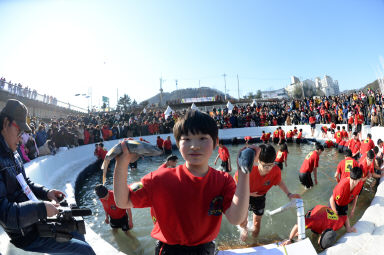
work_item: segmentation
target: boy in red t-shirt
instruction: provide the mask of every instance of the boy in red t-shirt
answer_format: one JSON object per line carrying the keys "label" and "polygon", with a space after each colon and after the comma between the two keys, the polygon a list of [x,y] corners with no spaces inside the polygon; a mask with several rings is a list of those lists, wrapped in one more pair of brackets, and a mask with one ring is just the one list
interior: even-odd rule
{"label": "boy in red t-shirt", "polygon": [[104,185],[98,184],[95,188],[95,192],[99,198],[103,206],[106,215],[105,219],[105,223],[108,224],[115,230],[118,228],[120,228],[125,232],[133,228],[132,213],[130,208],[126,209],[122,209],[117,207],[114,199],[114,194],[112,190],[108,190]]}
{"label": "boy in red t-shirt", "polygon": [[302,129],[300,129],[298,134],[296,138],[296,143],[299,144],[301,143],[302,137]]}
{"label": "boy in red t-shirt", "polygon": [[221,165],[223,171],[227,172],[231,172],[232,168],[231,165],[230,154],[226,146],[223,145],[223,141],[221,140],[219,140],[219,145],[218,154],[214,162],[214,165],[216,165],[219,156],[222,162]]}
{"label": "boy in red t-shirt", "polygon": [[[259,156],[254,160],[259,164],[253,167],[249,177],[250,194],[249,201],[249,211],[253,211],[253,219],[254,229],[252,233],[252,237],[257,237],[259,233],[260,229],[262,216],[264,212],[266,198],[266,194],[272,186],[277,185],[286,194],[289,199],[296,198],[300,198],[300,195],[290,193],[284,182],[281,179],[281,169],[273,163],[276,157],[276,151],[272,145],[259,145],[260,151]],[[247,228],[248,218],[248,213],[240,226],[242,228],[240,237],[242,241],[246,240],[248,232]],[[234,177],[237,181],[239,171],[237,171]]]}
{"label": "boy in red t-shirt", "polygon": [[316,186],[318,184],[317,179],[317,170],[319,162],[319,157],[324,150],[324,146],[317,142],[316,145],[316,149],[308,154],[304,160],[302,165],[300,169],[299,178],[300,181],[302,185],[304,185],[306,189],[310,189],[313,185],[312,176],[311,178],[311,173],[314,172],[314,178]]}
{"label": "boy in red t-shirt", "polygon": [[313,114],[309,117],[309,121],[311,128],[311,135],[313,138],[315,130],[316,126],[316,118]]}
{"label": "boy in red t-shirt", "polygon": [[165,155],[168,155],[172,153],[172,145],[171,140],[169,135],[165,141],[164,139],[163,146],[163,150]]}
{"label": "boy in red t-shirt", "polygon": [[[160,168],[147,174],[137,183],[127,186],[127,170],[129,162],[136,160],[137,155],[130,153],[126,146],[122,146],[123,152],[116,160],[114,175],[114,189],[115,201],[120,208],[137,208],[152,207],[154,226],[151,236],[159,241],[154,254],[189,254],[187,253],[213,255],[215,251],[215,245],[213,241],[219,233],[223,212],[231,224],[237,225],[243,221],[249,204],[249,175],[239,171],[237,187],[230,174],[209,167],[208,162],[218,142],[218,129],[215,121],[208,115],[200,111],[190,110],[176,122],[173,128],[175,139],[180,152],[186,163],[175,168]],[[256,148],[256,157],[260,150]]]}
{"label": "boy in red t-shirt", "polygon": [[352,153],[350,149],[347,149],[344,153],[344,155],[345,159],[339,162],[335,175],[336,176],[334,176],[337,182],[341,182],[339,181],[350,176],[350,172],[352,168],[360,166],[359,165],[359,164],[356,160],[352,158]]}
{"label": "boy in red t-shirt", "polygon": [[344,138],[344,137],[347,138],[349,137],[348,133],[345,129],[345,125],[344,127],[343,125],[341,133],[341,137]]}
{"label": "boy in red t-shirt", "polygon": [[288,151],[287,144],[283,143],[285,144],[281,144],[276,156],[275,163],[282,171],[283,169],[283,163],[285,163],[285,167],[287,167],[287,156],[289,152]]}
{"label": "boy in red t-shirt", "polygon": [[[310,230],[315,233],[320,235],[318,241],[319,246],[323,249],[326,249],[331,246],[336,242],[336,231],[343,227],[347,218],[346,214],[338,216],[336,212],[331,209],[330,207],[322,205],[316,205],[315,207],[307,212],[305,216],[305,228]],[[292,229],[290,233],[289,240],[283,242],[283,245],[287,245],[294,242],[294,238],[298,235],[298,225],[296,224]]]}
{"label": "boy in red t-shirt", "polygon": [[159,136],[157,136],[157,142],[156,140],[158,148],[162,150],[163,150],[163,146],[164,140]]}
{"label": "boy in red t-shirt", "polygon": [[367,139],[364,140],[361,144],[360,149],[360,153],[363,155],[370,150],[372,150],[375,146],[373,140],[371,139],[372,137],[370,133],[368,134],[367,135]]}
{"label": "boy in red t-shirt", "polygon": [[375,155],[373,150],[371,150],[364,154],[363,157],[361,159],[360,158],[359,165],[362,170],[363,174],[362,175],[362,180],[364,183],[367,179],[371,177],[374,172],[374,163]]}
{"label": "boy in red t-shirt", "polygon": [[270,133],[267,133],[266,135],[265,131],[262,131],[262,135],[260,139],[262,140],[264,144],[268,143],[269,141]]}
{"label": "boy in red t-shirt", "polygon": [[337,146],[338,146],[340,142],[341,142],[343,137],[342,138],[342,134],[340,130],[340,126],[337,126],[337,130],[334,136],[335,142]]}
{"label": "boy in red t-shirt", "polygon": [[[345,178],[340,181],[333,190],[333,194],[330,198],[330,205],[333,211],[337,212],[338,216],[348,215],[348,206],[353,200],[353,204],[350,216],[353,217],[356,206],[357,200],[363,186],[363,182],[361,181],[362,173],[362,169],[359,167],[354,167],[350,172],[350,177]],[[355,228],[350,226],[349,218],[347,217],[345,225],[347,232],[356,232]]]}
{"label": "boy in red t-shirt", "polygon": [[352,157],[357,160],[359,159],[360,155],[360,151],[361,143],[359,139],[358,138],[358,134],[357,132],[353,132],[353,138],[349,140],[349,144],[348,147],[352,152]]}

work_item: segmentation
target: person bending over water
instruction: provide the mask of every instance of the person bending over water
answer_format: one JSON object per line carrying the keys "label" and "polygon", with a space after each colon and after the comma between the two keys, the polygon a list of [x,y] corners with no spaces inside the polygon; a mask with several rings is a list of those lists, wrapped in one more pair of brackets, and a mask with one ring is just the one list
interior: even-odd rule
{"label": "person bending over water", "polygon": [[[249,179],[250,184],[249,211],[253,211],[253,219],[254,229],[252,233],[252,237],[257,237],[260,230],[261,220],[264,213],[266,194],[272,186],[277,185],[285,193],[289,199],[296,198],[300,198],[300,195],[290,193],[284,182],[281,179],[281,169],[274,163],[276,156],[276,152],[273,146],[269,144],[265,145],[263,144],[259,146],[260,150],[259,156],[255,158],[254,162],[259,164],[253,167]],[[248,213],[246,213],[240,226],[241,228],[241,235],[240,237],[242,241],[246,240],[248,233],[247,227],[248,219]],[[240,171],[237,171],[234,177],[237,182]]]}

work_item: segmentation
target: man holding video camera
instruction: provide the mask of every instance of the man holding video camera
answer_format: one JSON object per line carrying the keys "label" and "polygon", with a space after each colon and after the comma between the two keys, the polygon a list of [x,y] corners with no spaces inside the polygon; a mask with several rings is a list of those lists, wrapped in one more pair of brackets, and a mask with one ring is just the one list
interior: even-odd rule
{"label": "man holding video camera", "polygon": [[76,232],[71,233],[73,238],[67,242],[59,242],[53,237],[40,237],[38,232],[36,223],[47,218],[58,214],[58,202],[63,199],[65,195],[60,191],[52,189],[50,190],[29,180],[26,176],[22,161],[17,151],[19,140],[23,131],[31,131],[26,121],[27,115],[27,109],[25,105],[18,100],[10,99],[0,113],[0,218],[0,224],[6,232],[15,246],[26,251],[40,252],[54,254],[54,253],[67,254],[96,254],[85,240],[83,235]]}

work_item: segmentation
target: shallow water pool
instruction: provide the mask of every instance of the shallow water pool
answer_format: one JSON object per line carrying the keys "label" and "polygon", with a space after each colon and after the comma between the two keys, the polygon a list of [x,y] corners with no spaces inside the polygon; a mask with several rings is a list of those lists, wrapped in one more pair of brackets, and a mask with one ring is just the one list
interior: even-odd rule
{"label": "shallow water pool", "polygon": [[[150,235],[153,225],[148,208],[142,209],[132,209],[134,227],[127,236],[120,230],[113,232],[110,226],[104,223],[105,214],[101,204],[93,190],[95,185],[101,182],[101,171],[89,175],[83,182],[76,194],[78,204],[82,207],[89,207],[93,213],[93,217],[86,217],[87,222],[95,232],[118,249],[127,254],[154,254],[155,241]],[[288,146],[289,151],[288,158],[288,165],[282,172],[282,177],[291,193],[301,193],[306,211],[318,204],[327,205],[333,189],[336,184],[333,178],[337,163],[345,158],[334,149],[327,149],[321,154],[318,172],[318,185],[306,192],[298,180],[299,169],[306,155],[315,148],[313,144],[305,144],[299,145],[293,144]],[[279,241],[288,238],[291,228],[296,222],[296,209],[291,209],[273,216],[263,215],[261,230],[258,238],[249,237],[245,244],[239,241],[239,233],[237,227],[232,225],[223,217],[220,233],[216,240],[216,244],[219,249],[224,249],[253,246]],[[146,158],[139,160],[137,170],[128,172],[128,183],[139,181],[145,174],[158,168],[164,161],[165,157]],[[266,210],[273,210],[289,202],[286,196],[277,185],[267,193]],[[374,196],[374,191],[364,190],[358,200],[355,216],[351,220],[351,224],[355,223],[361,216]],[[230,151],[232,162],[232,169],[236,169],[236,156],[239,150],[244,145],[226,145]],[[108,171],[106,186],[110,189],[113,189],[112,171]],[[217,155],[217,148],[210,158],[210,166],[214,166],[213,162]],[[178,151],[173,151],[179,158],[179,165],[185,162]],[[316,236],[307,231],[308,235],[317,249],[315,242]],[[344,228],[338,231],[339,236],[345,233]],[[217,164],[217,169],[220,164],[220,158]]]}

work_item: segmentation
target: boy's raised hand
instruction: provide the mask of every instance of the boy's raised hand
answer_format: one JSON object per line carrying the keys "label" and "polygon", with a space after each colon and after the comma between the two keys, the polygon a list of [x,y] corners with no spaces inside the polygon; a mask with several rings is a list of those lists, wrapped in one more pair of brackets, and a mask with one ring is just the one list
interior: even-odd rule
{"label": "boy's raised hand", "polygon": [[134,162],[140,157],[138,154],[130,152],[125,144],[125,141],[128,139],[124,139],[120,144],[122,149],[122,154],[116,157],[116,165],[121,165],[125,166],[125,164],[128,168],[129,163]]}

